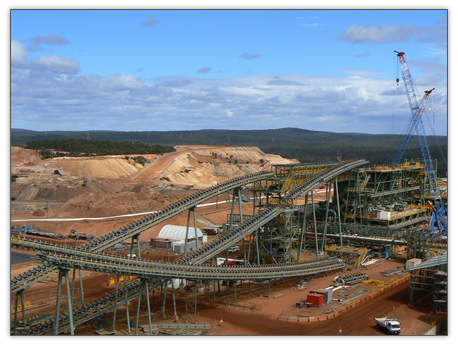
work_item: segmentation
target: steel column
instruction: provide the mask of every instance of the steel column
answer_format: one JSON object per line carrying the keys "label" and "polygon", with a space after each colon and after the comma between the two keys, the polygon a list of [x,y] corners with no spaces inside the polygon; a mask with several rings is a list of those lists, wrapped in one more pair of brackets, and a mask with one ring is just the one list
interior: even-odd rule
{"label": "steel column", "polygon": [[143,282],[140,282],[140,287],[138,296],[137,311],[136,324],[135,335],[138,335],[139,316],[140,314],[141,302],[143,287]]}
{"label": "steel column", "polygon": [[320,256],[319,255],[319,251],[317,233],[316,216],[314,198],[314,192],[312,189],[312,208],[313,212],[314,228],[315,237],[316,253],[316,257]]}
{"label": "steel column", "polygon": [[178,319],[176,307],[175,291],[174,282],[173,284],[173,279],[171,280],[172,284],[172,295],[174,311],[174,321],[177,321]]}
{"label": "steel column", "polygon": [[61,269],[59,269],[58,280],[58,285],[56,303],[56,310],[54,328],[54,335],[58,335],[58,331],[60,315],[61,296],[62,278],[62,273]]}
{"label": "steel column", "polygon": [[127,323],[128,331],[129,335],[131,333],[130,324],[129,306],[127,305],[129,304],[128,297],[127,280],[127,276],[124,276],[124,287],[125,299],[126,311]]}
{"label": "steel column", "polygon": [[152,331],[151,316],[150,306],[149,295],[149,289],[148,280],[144,279],[143,280],[145,284],[146,290],[146,299],[148,316],[149,330],[149,334],[152,335]]}
{"label": "steel column", "polygon": [[335,177],[334,190],[335,196],[336,194],[337,210],[338,222],[340,241],[340,246],[344,245],[343,244],[342,239],[341,218],[340,213],[340,208],[339,195],[338,188],[337,177]]}
{"label": "steel column", "polygon": [[112,330],[113,332],[117,331],[115,329],[116,315],[117,309],[118,293],[119,279],[119,275],[116,275],[116,283],[115,298],[115,302],[113,316],[113,323]]}
{"label": "steel column", "polygon": [[325,215],[324,228],[322,240],[322,248],[320,248],[324,251],[325,250],[326,240],[327,224],[329,208],[330,192],[330,184],[329,186],[327,182],[326,184],[326,210]]}
{"label": "steel column", "polygon": [[168,283],[166,280],[164,287],[163,299],[162,308],[162,317],[165,318],[165,312],[166,298]]}
{"label": "steel column", "polygon": [[74,335],[73,317],[72,298],[70,290],[70,279],[68,274],[68,270],[65,270],[66,287],[67,295],[67,303],[69,316],[70,330],[70,335]]}

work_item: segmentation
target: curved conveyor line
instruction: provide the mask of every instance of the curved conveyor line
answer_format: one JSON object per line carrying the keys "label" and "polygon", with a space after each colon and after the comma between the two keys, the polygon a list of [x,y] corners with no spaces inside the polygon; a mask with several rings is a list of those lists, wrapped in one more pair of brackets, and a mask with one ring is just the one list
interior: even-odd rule
{"label": "curved conveyor line", "polygon": [[[134,236],[138,235],[144,231],[172,217],[198,205],[205,201],[229,190],[261,180],[268,180],[275,175],[271,172],[262,171],[258,173],[250,174],[236,178],[197,192],[168,205],[154,213],[149,214],[122,227],[90,241],[79,247],[84,250],[97,251],[102,251],[114,245]],[[58,268],[48,265],[42,265],[29,270],[16,277],[16,282],[11,281],[11,294],[19,291],[57,272]]]}
{"label": "curved conveyor line", "polygon": [[261,265],[237,266],[195,265],[188,265],[146,260],[134,260],[124,257],[114,256],[110,254],[101,254],[90,252],[81,253],[75,250],[65,250],[65,252],[58,252],[40,251],[37,255],[38,260],[45,261],[66,269],[79,269],[104,273],[134,276],[145,279],[157,277],[188,279],[211,280],[219,279],[224,280],[273,279],[311,274],[344,268],[345,264],[342,260],[327,257],[283,264]]}
{"label": "curved conveyor line", "polygon": [[[293,199],[305,192],[313,190],[322,183],[344,172],[369,162],[365,160],[351,160],[340,163],[333,167],[327,169],[311,178],[288,193],[286,198]],[[86,304],[78,307],[73,310],[74,317],[74,326],[79,325],[115,308],[114,307],[115,296],[113,291],[108,295]],[[241,225],[229,231],[215,240],[226,237],[226,242],[219,246],[215,246],[215,250],[223,250],[235,240],[241,239],[243,235],[251,233],[246,231],[255,229],[257,218],[266,210],[264,224],[272,219],[283,211],[277,207],[270,207],[265,209],[259,214],[251,218],[245,222],[246,226],[235,232]],[[50,319],[14,333],[16,335],[37,335],[50,334],[54,326],[54,319]],[[210,248],[199,255],[200,248],[193,253],[173,262],[181,265],[201,263],[210,258],[214,251]],[[131,300],[138,297],[140,289],[140,281],[131,281],[127,287],[128,299]],[[69,323],[68,316],[61,314],[59,321],[59,332],[64,332],[69,329]],[[169,277],[165,278],[155,278],[148,281],[151,289],[152,289],[166,282]],[[124,296],[124,288],[118,290],[118,297]],[[102,248],[90,247],[91,251],[103,250]],[[258,180],[268,179],[272,175],[270,172],[265,178],[257,179]],[[127,238],[137,234],[131,232]],[[226,189],[227,190],[241,185],[235,185]],[[190,208],[189,206],[180,211],[180,212]],[[130,224],[131,229],[137,227]],[[262,279],[269,279],[269,275]],[[198,196],[195,200],[199,199],[202,196]],[[180,209],[180,207],[176,207],[172,209]],[[143,218],[140,224],[144,223]],[[306,272],[304,269],[299,272]],[[298,273],[301,274],[311,274],[309,273]],[[167,215],[167,210],[163,212]],[[49,267],[56,268],[58,267],[46,266]]]}

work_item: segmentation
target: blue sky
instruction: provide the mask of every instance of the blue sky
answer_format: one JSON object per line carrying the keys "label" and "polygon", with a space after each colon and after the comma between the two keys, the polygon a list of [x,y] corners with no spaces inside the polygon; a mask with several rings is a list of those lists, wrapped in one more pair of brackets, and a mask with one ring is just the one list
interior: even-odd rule
{"label": "blue sky", "polygon": [[118,130],[122,131],[220,129],[265,129],[292,127],[324,131],[387,134],[401,132],[410,117],[409,107],[402,83],[398,87],[394,81],[399,64],[393,50],[404,51],[420,98],[425,90],[436,88],[425,113],[424,125],[428,134],[447,134],[447,10],[63,10],[11,10],[11,127],[38,130]]}

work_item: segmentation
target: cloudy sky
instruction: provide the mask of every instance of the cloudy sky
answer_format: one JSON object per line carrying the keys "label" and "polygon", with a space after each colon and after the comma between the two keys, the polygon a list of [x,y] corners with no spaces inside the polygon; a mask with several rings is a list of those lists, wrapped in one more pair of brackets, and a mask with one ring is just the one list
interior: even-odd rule
{"label": "cloudy sky", "polygon": [[[425,112],[423,123],[428,134],[447,135],[447,10],[62,10],[11,10],[11,127],[35,130],[117,130],[121,131],[223,129],[266,129],[292,127],[323,131],[385,134],[400,133],[411,116],[395,51],[404,51],[420,100],[425,90],[435,88]],[[398,86],[395,81],[396,76],[401,79]]]}

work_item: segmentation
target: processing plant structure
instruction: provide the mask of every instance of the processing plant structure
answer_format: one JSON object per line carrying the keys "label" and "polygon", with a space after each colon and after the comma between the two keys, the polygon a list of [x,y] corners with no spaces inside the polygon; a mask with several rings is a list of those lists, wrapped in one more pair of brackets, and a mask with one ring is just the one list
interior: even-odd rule
{"label": "processing plant structure", "polygon": [[[174,280],[179,279],[200,284],[207,297],[215,294],[222,280],[226,285],[226,303],[237,306],[237,282],[257,281],[261,286],[261,291],[270,291],[270,282],[281,279],[345,269],[348,262],[355,261],[354,268],[358,268],[371,249],[394,257],[403,246],[406,251],[406,257],[428,259],[436,253],[444,254],[448,244],[426,239],[429,233],[425,225],[430,215],[426,203],[428,197],[422,194],[427,175],[421,162],[405,163],[398,167],[376,166],[360,168],[370,162],[363,160],[351,160],[332,164],[310,165],[276,165],[271,172],[262,172],[237,178],[197,192],[107,234],[88,241],[77,248],[27,238],[11,237],[12,247],[37,251],[36,258],[41,264],[11,279],[11,292],[15,294],[15,318],[12,330],[12,335],[42,335],[69,332],[73,335],[74,327],[108,312],[116,312],[117,307],[135,299],[139,300],[135,329],[137,333],[142,296],[161,288],[164,298],[162,312],[165,312],[167,289],[172,292],[174,312],[176,317],[175,290],[179,287]],[[196,224],[195,206],[223,192],[229,191],[234,195],[226,229],[212,241],[199,246],[172,262],[141,260],[140,247],[140,236],[143,231],[180,213],[188,211],[188,230],[192,216]],[[24,311],[21,328],[18,324],[19,298],[23,303],[23,293],[25,288],[55,273],[59,274],[55,316],[45,320],[28,324]],[[62,279],[66,280],[68,294],[70,294],[70,273],[85,270],[118,275],[117,289],[93,301],[85,302],[81,276],[80,281],[82,300],[80,304],[72,306],[73,298],[68,299],[68,310],[61,313]],[[217,255],[241,240],[242,244],[243,263],[236,266],[216,266]],[[137,252],[138,258],[132,259],[103,252],[117,243],[131,239],[131,253]],[[430,288],[446,289],[446,272],[441,266],[440,272],[421,286],[421,293]],[[186,319],[197,313],[197,287],[186,288]],[[241,207],[241,187],[249,187],[253,196],[253,215],[244,216]],[[300,254],[307,250],[313,252],[316,258],[304,260]],[[434,297],[444,310],[443,297]],[[412,286],[413,299],[417,293],[417,288]],[[415,270],[412,279],[418,279],[415,273],[427,271]],[[317,197],[317,190],[325,192]]]}

